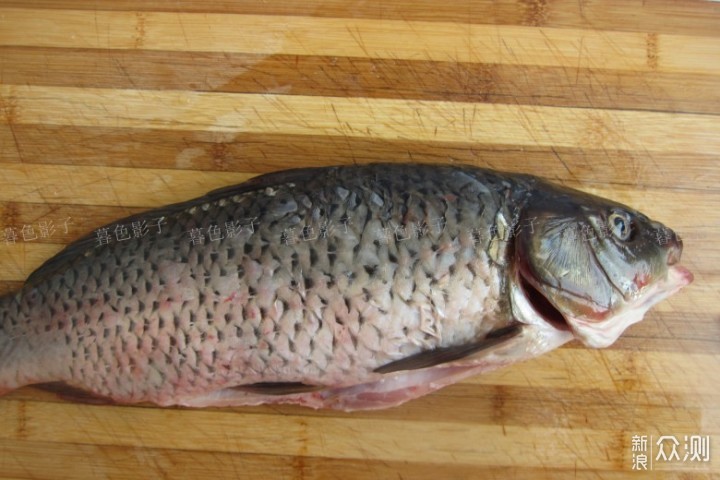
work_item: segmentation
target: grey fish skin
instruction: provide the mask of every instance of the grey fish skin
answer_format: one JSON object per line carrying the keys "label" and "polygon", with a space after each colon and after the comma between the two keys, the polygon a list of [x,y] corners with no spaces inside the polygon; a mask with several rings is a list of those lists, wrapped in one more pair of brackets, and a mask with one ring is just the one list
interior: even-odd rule
{"label": "grey fish skin", "polygon": [[[140,237],[101,245],[96,232],[74,243],[31,275],[22,291],[0,300],[0,393],[30,384],[58,382],[119,403],[152,402],[162,405],[218,406],[279,402],[349,409],[393,406],[474,374],[536,356],[577,337],[590,345],[614,317],[636,322],[637,312],[692,281],[688,271],[668,272],[668,256],[679,257],[680,241],[661,247],[643,245],[643,271],[643,285],[632,295],[617,299],[613,288],[599,289],[603,301],[578,306],[576,289],[590,288],[581,282],[561,282],[542,246],[559,238],[551,221],[573,221],[590,208],[588,224],[616,208],[632,214],[633,221],[647,223],[649,219],[618,204],[547,184],[531,176],[503,174],[467,166],[379,164],[294,170],[265,175],[188,202],[157,209],[109,225],[110,235],[119,225],[148,227]],[[611,250],[598,239],[597,244],[556,248],[591,249],[624,265],[630,256]],[[542,315],[536,297],[542,294],[557,311]],[[646,299],[640,289],[656,287]],[[452,360],[438,361],[440,351]]]}

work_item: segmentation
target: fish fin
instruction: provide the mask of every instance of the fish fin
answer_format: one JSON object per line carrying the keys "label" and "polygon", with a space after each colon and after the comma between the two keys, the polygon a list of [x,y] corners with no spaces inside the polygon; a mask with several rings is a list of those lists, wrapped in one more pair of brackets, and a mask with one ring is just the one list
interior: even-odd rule
{"label": "fish fin", "polygon": [[110,398],[95,394],[67,384],[63,382],[51,382],[49,383],[45,383],[33,385],[35,388],[52,393],[64,400],[72,401],[82,403],[98,405],[107,405],[116,403]]}
{"label": "fish fin", "polygon": [[311,385],[298,382],[261,382],[252,384],[242,385],[231,387],[232,389],[248,393],[267,395],[286,395],[311,392],[324,389],[327,387],[320,385]]}
{"label": "fish fin", "polygon": [[212,191],[207,194],[204,200],[207,201],[228,196],[236,195],[269,187],[290,183],[305,184],[318,177],[320,170],[332,175],[333,168],[311,167],[278,171],[260,175],[252,178],[240,184],[220,188]]}
{"label": "fish fin", "polygon": [[408,357],[391,362],[375,369],[374,372],[384,374],[408,370],[414,370],[427,368],[442,364],[447,364],[467,357],[489,348],[505,342],[519,335],[522,330],[522,325],[516,324],[490,332],[487,336],[480,340],[467,344],[448,347],[441,347],[415,354]]}

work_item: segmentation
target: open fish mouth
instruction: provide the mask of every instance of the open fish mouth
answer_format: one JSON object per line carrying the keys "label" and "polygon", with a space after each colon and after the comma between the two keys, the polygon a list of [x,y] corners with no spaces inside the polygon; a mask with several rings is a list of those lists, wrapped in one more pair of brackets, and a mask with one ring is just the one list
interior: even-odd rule
{"label": "open fish mouth", "polygon": [[521,267],[518,272],[516,290],[523,298],[520,310],[525,321],[532,320],[526,323],[542,323],[560,332],[568,332],[589,347],[602,348],[609,346],[630,326],[642,320],[646,312],[655,305],[691,283],[694,279],[692,273],[681,265],[672,265],[668,269],[666,278],[647,286],[643,292],[634,300],[601,320],[592,319],[582,315],[563,314],[542,291]]}
{"label": "open fish mouth", "polygon": [[589,347],[602,348],[609,346],[630,326],[641,321],[648,310],[660,302],[673,295],[689,284],[694,280],[693,274],[683,266],[674,265],[668,268],[666,277],[645,288],[635,301],[627,304],[620,310],[613,315],[599,322],[580,317],[576,318],[570,318],[569,322],[576,337]]}
{"label": "open fish mouth", "polygon": [[570,330],[570,325],[565,317],[540,290],[533,285],[533,283],[526,278],[526,274],[521,270],[518,275],[518,282],[529,304],[537,315],[548,324],[557,330],[566,331]]}

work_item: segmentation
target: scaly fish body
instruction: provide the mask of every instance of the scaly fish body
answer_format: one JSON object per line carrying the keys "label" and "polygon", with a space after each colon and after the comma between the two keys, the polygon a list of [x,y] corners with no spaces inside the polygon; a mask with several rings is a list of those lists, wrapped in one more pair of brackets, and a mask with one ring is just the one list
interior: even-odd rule
{"label": "scaly fish body", "polygon": [[[607,237],[569,241],[558,225],[588,225],[597,233],[617,219],[615,211],[632,212],[627,207],[548,184],[529,176],[503,174],[465,166],[369,165],[296,170],[266,175],[186,203],[169,206],[126,219],[79,240],[34,273],[21,291],[0,301],[0,390],[8,391],[29,384],[57,382],[118,403],[149,402],[165,405],[236,405],[278,402],[347,409],[380,408],[400,403],[477,373],[539,355],[577,337],[592,347],[610,343],[653,304],[691,281],[689,272],[667,266],[679,259],[681,244],[674,237],[668,245],[643,245],[643,263],[637,272],[596,245]],[[587,266],[568,262],[595,261],[607,279],[604,283],[583,270]],[[634,212],[634,222],[650,222]],[[600,301],[589,299],[596,288]],[[591,217],[577,217],[587,209]],[[665,228],[653,222],[651,229]]]}

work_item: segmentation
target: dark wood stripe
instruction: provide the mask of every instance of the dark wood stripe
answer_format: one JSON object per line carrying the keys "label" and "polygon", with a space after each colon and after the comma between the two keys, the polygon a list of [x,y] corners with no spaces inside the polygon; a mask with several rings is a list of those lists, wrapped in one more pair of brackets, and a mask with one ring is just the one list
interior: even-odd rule
{"label": "dark wood stripe", "polygon": [[[568,427],[572,426],[600,430],[622,429],[631,431],[643,428],[647,419],[637,417],[631,406],[637,402],[637,392],[633,391],[631,383],[638,387],[645,379],[627,375],[617,382],[626,381],[625,389],[612,390],[608,389],[581,388],[577,389],[567,388],[520,387],[465,383],[453,385],[439,391],[436,396],[405,405],[405,415],[421,418],[434,410],[443,412],[444,420],[451,421],[511,425],[515,426]],[[690,430],[699,429],[703,421],[702,404],[686,403],[682,397],[668,392],[655,392],[646,388],[643,398],[649,415],[671,415],[681,404],[685,410],[678,421]],[[615,416],[602,415],[611,407],[619,413]]]}
{"label": "dark wood stripe", "polygon": [[97,10],[140,11],[154,11],[314,16],[319,17],[346,17],[391,20],[411,20],[490,24],[603,29],[608,30],[718,36],[720,32],[717,27],[720,22],[720,7],[709,1],[677,2],[666,0],[647,2],[620,0],[609,0],[601,2],[579,2],[572,0],[503,0],[461,0],[439,4],[432,0],[401,0],[390,2],[379,0],[357,1],[331,0],[311,0],[300,2],[289,0],[266,2],[261,0],[217,1],[188,0],[181,3],[153,0],[142,2],[135,0],[122,0],[98,4],[96,0],[66,0],[61,3],[51,0],[1,0],[0,5],[5,7]]}
{"label": "dark wood stripe", "polygon": [[674,153],[626,152],[564,148],[429,142],[341,137],[283,135],[101,128],[37,125],[0,125],[0,138],[11,139],[0,150],[3,161],[45,164],[88,165],[142,168],[164,168],[263,173],[286,168],[374,162],[468,163],[500,170],[536,174],[549,179],[588,186],[605,184],[620,185],[636,184],[625,172],[632,171],[635,180],[645,187],[676,189],[716,190],[720,180],[716,155]]}
{"label": "dark wood stripe", "polygon": [[3,111],[4,109],[0,108],[0,113],[4,118],[0,122],[0,161],[9,162],[21,160],[21,150],[14,131],[14,126],[4,123],[5,118],[7,118],[7,113]]}
{"label": "dark wood stripe", "polygon": [[[104,478],[123,479],[156,478],[179,480],[189,480],[201,478],[223,479],[228,478],[274,478],[312,480],[330,479],[373,480],[384,478],[409,478],[419,480],[435,480],[441,478],[504,480],[508,478],[525,478],[569,480],[597,479],[620,480],[629,477],[626,471],[591,470],[580,468],[569,469],[526,467],[502,467],[432,463],[431,451],[428,458],[414,462],[338,459],[304,456],[247,454],[91,445],[0,439],[0,455],[13,461],[5,461],[2,475],[11,478],[47,478],[47,472],[57,472],[52,477],[58,479],[85,478]],[[654,471],[652,478],[663,479],[678,478],[677,472]],[[609,453],[620,458],[627,452],[619,450]],[[607,455],[608,452],[598,451],[598,455]],[[58,464],[68,468],[58,468]]]}
{"label": "dark wood stripe", "polygon": [[717,76],[698,74],[571,69],[560,67],[522,66],[469,63],[288,55],[271,56],[223,53],[61,49],[21,47],[0,47],[0,61],[3,65],[3,84],[66,86],[82,88],[157,89],[245,93],[261,93],[456,101],[615,109],[646,110],[720,114],[720,93]]}
{"label": "dark wood stripe", "polygon": [[[526,387],[465,383],[452,385],[436,393],[434,398],[420,399],[403,407],[411,411],[409,415],[421,417],[421,413],[429,414],[434,409],[461,423],[463,418],[471,418],[479,422],[498,423],[509,425],[535,425],[547,427],[579,427],[600,430],[614,428],[633,431],[646,425],[647,418],[638,417],[635,408],[641,395],[642,403],[652,414],[671,415],[679,409],[683,412],[676,420],[691,430],[699,427],[703,420],[703,409],[711,406],[720,399],[717,394],[695,395],[690,399],[686,393],[669,390],[656,390],[649,386],[642,373],[624,375],[617,373],[607,375],[612,385],[609,389],[585,388],[580,377],[576,380],[580,388],[547,388],[540,386]],[[616,418],[601,414],[609,408],[618,413]],[[448,411],[453,409],[452,405],[458,405],[457,417]],[[622,365],[617,370],[628,371],[627,365]],[[511,366],[507,368],[524,368],[521,366]],[[477,409],[473,410],[473,400]]]}

